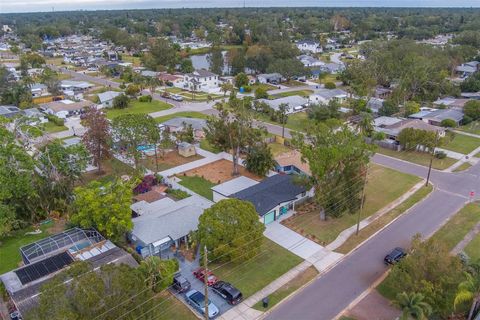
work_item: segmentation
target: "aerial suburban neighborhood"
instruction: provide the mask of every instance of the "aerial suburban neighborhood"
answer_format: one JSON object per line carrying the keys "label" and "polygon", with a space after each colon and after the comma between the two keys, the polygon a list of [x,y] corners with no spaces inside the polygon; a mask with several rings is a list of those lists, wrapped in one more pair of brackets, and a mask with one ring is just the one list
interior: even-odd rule
{"label": "aerial suburban neighborhood", "polygon": [[440,9],[442,1],[428,0],[425,8],[396,3],[390,8],[340,0],[337,8],[308,7],[280,1],[272,7],[214,1],[202,9],[186,0],[179,8],[137,1],[130,6],[117,1],[68,3],[56,0],[47,8],[47,2],[27,0],[21,3],[0,4],[0,316],[2,320],[131,319],[313,320],[480,319],[480,10],[473,0]]}

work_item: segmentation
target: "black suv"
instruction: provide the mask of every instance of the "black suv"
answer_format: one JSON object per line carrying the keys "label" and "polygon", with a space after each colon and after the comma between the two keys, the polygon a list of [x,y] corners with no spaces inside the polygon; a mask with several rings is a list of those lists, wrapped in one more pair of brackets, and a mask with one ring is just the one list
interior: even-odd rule
{"label": "black suv", "polygon": [[222,281],[218,281],[211,287],[213,291],[219,295],[224,299],[231,305],[235,305],[242,301],[243,297],[242,293],[236,288],[234,286],[227,282]]}
{"label": "black suv", "polygon": [[191,286],[190,282],[184,277],[180,274],[178,274],[174,276],[173,282],[173,286],[178,293],[187,292],[189,289],[190,291]]}
{"label": "black suv", "polygon": [[394,249],[389,253],[389,254],[385,256],[384,260],[385,264],[389,265],[390,264],[394,264],[398,262],[407,255],[403,248],[398,247]]}

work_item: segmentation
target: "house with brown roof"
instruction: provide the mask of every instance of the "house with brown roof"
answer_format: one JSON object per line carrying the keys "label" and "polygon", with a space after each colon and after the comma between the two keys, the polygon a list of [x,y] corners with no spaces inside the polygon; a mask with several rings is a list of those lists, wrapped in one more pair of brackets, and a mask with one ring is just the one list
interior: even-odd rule
{"label": "house with brown roof", "polygon": [[441,127],[435,126],[418,119],[403,119],[387,117],[379,117],[382,118],[391,118],[389,119],[384,119],[378,122],[376,118],[374,127],[375,131],[384,133],[388,139],[397,140],[399,135],[402,130],[409,128],[433,132],[438,132],[440,138],[445,136],[445,129]]}
{"label": "house with brown roof", "polygon": [[73,115],[77,115],[81,113],[81,111],[85,109],[94,105],[94,103],[90,101],[85,100],[79,101],[73,101],[68,99],[66,100],[55,101],[51,102],[42,104],[39,106],[44,109],[47,113],[52,114],[60,118],[66,118]]}
{"label": "house with brown roof", "polygon": [[279,154],[280,155],[275,156],[274,160],[276,161],[276,165],[275,169],[277,172],[289,174],[300,174],[311,175],[310,167],[308,163],[302,160],[302,156],[300,152],[296,150],[292,150],[287,152]]}

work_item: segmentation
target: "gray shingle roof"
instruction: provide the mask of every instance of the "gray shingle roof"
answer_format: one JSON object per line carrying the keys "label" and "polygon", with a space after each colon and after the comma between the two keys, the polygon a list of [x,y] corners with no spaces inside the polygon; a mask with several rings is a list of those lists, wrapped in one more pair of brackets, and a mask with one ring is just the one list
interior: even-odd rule
{"label": "gray shingle roof", "polygon": [[300,194],[306,191],[305,187],[293,182],[294,177],[291,175],[278,174],[267,178],[253,186],[231,195],[230,197],[239,199],[249,201],[255,206],[256,210],[261,217],[280,204],[293,200]]}

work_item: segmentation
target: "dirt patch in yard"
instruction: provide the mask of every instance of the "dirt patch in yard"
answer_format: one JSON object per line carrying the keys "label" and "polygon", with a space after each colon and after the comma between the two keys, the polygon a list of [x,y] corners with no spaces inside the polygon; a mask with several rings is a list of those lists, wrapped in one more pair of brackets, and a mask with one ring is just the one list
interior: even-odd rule
{"label": "dirt patch in yard", "polygon": [[388,320],[395,319],[401,315],[401,312],[396,308],[385,298],[379,294],[376,290],[372,290],[368,295],[349,311],[348,311],[346,315],[353,318],[357,320]]}
{"label": "dirt patch in yard", "polygon": [[[193,156],[187,157],[180,156],[177,150],[173,150],[168,152],[162,157],[159,151],[158,156],[158,170],[161,171],[165,170],[197,160],[204,158],[198,154]],[[153,171],[156,171],[155,160],[155,156],[147,156],[139,162],[147,168]]]}
{"label": "dirt patch in yard", "polygon": [[[184,174],[188,176],[198,176],[210,181],[211,183],[219,184],[232,179],[236,177],[232,175],[233,163],[227,160],[219,160],[208,164],[191,170],[186,171]],[[262,180],[262,178],[248,171],[243,167],[239,166],[239,174],[258,181]],[[178,175],[181,180],[183,173]]]}

